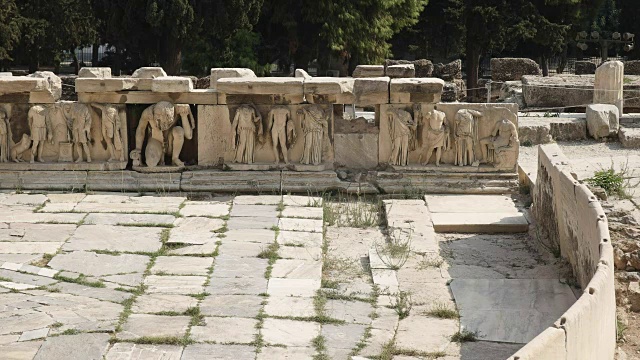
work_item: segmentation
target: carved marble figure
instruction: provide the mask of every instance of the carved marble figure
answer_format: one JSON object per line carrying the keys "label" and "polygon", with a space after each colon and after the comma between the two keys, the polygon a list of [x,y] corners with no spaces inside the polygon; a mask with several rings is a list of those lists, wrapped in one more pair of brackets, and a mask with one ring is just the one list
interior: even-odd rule
{"label": "carved marble figure", "polygon": [[236,111],[231,128],[232,139],[231,140],[232,148],[235,152],[235,162],[239,163],[250,164],[254,162],[254,155],[256,138],[262,136],[263,132],[262,122],[262,118],[259,112],[253,107],[249,105],[241,105]]}
{"label": "carved marble figure", "polygon": [[17,162],[21,162],[26,161],[22,158],[25,152],[30,149],[31,145],[31,139],[28,134],[23,134],[20,142],[16,144],[11,147],[11,152],[10,157],[12,161]]}
{"label": "carved marble figure", "polygon": [[52,142],[53,140],[53,136],[50,122],[48,118],[47,109],[41,105],[35,105],[30,108],[28,112],[28,123],[31,135],[29,139],[33,141],[31,148],[32,157],[30,161],[32,164],[35,161],[44,162],[42,155],[44,146],[44,142],[48,140]]}
{"label": "carved marble figure", "polygon": [[486,163],[492,163],[499,167],[504,163],[502,153],[513,151],[518,146],[519,142],[517,130],[514,124],[510,120],[504,119],[497,122],[495,125],[491,136],[479,140],[483,157],[481,162]]}
{"label": "carved marble figure", "polygon": [[10,135],[10,130],[9,117],[6,111],[0,108],[0,162],[7,162],[9,157]]}
{"label": "carved marble figure", "polygon": [[279,144],[285,164],[289,164],[288,151],[289,146],[295,142],[296,134],[294,125],[291,118],[291,114],[288,108],[284,106],[275,106],[270,112],[268,116],[268,122],[267,129],[269,129],[271,133],[272,142],[275,164],[280,164],[280,157],[278,149]]}
{"label": "carved marble figure", "polygon": [[386,112],[389,119],[389,132],[391,139],[392,148],[391,155],[389,159],[389,164],[392,165],[405,166],[408,164],[409,152],[410,151],[415,149],[415,140],[417,127],[417,123],[413,119],[410,113],[404,110],[391,108]]}
{"label": "carved marble figure", "polygon": [[329,134],[327,114],[320,106],[315,105],[311,105],[298,110],[297,114],[299,117],[302,130],[304,137],[304,145],[303,154],[300,161],[301,164],[310,165],[320,165],[323,160],[323,153],[326,153],[324,140],[329,138]]}
{"label": "carved marble figure", "polygon": [[[108,162],[117,161],[124,161],[124,152],[121,137],[120,118],[118,109],[114,106],[109,104],[92,104],[90,105],[100,110],[102,114],[101,120],[101,133],[105,142],[110,155]],[[116,155],[115,151],[120,151],[120,158],[116,160]]]}
{"label": "carved marble figure", "polygon": [[434,151],[436,152],[435,159],[435,165],[440,166],[442,152],[448,150],[450,145],[450,136],[449,129],[445,121],[446,117],[445,113],[437,110],[431,110],[426,113],[426,117],[423,119],[424,133],[423,143],[426,153],[426,155],[421,165],[427,165]]}
{"label": "carved marble figure", "polygon": [[[172,165],[179,166],[184,166],[184,163],[179,158],[180,153],[184,144],[184,139],[192,139],[195,126],[195,119],[188,104],[173,104],[164,100],[146,108],[142,114],[135,134],[136,148],[131,151],[130,157],[139,163],[145,138],[147,138],[147,146],[145,150],[145,162],[148,167],[154,167],[158,165],[165,165],[165,155],[170,155],[172,160]],[[150,136],[146,137],[148,128],[150,131]]]}
{"label": "carved marble figure", "polygon": [[86,160],[89,164],[91,161],[91,157],[88,144],[91,140],[91,128],[92,122],[90,110],[86,104],[77,103],[72,105],[69,116],[71,121],[71,139],[78,157],[75,162],[83,162],[83,149],[86,156]]}
{"label": "carved marble figure", "polygon": [[478,125],[475,117],[483,117],[482,113],[478,111],[467,109],[461,109],[456,113],[454,121],[454,132],[456,151],[455,165],[461,166],[472,165],[476,164],[475,154],[475,150],[474,150],[477,139],[477,132]]}

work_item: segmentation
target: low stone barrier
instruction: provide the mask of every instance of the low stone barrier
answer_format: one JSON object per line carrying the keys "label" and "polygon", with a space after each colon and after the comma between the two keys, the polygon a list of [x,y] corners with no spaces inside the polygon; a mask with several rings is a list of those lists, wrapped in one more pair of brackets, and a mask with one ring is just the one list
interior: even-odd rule
{"label": "low stone barrier", "polygon": [[613,359],[616,346],[616,328],[613,251],[609,235],[607,219],[598,200],[587,187],[579,182],[571,171],[569,160],[564,156],[556,144],[539,146],[537,182],[533,194],[532,212],[541,229],[545,231],[551,242],[550,246],[556,247],[572,266],[574,274],[584,291],[578,300],[552,325],[512,356],[509,360],[541,359],[557,360],[600,359],[604,360]]}

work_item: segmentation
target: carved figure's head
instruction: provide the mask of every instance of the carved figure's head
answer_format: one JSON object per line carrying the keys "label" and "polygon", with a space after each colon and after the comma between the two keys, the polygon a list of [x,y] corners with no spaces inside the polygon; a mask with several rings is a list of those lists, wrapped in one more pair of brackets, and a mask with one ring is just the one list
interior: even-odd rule
{"label": "carved figure's head", "polygon": [[153,115],[153,120],[156,124],[159,129],[163,131],[167,130],[175,124],[175,108],[173,104],[169,102],[163,101],[158,103],[154,106]]}
{"label": "carved figure's head", "polygon": [[193,130],[195,127],[195,121],[190,105],[186,104],[176,104],[175,107],[176,116],[180,117],[186,140],[187,139],[192,139],[193,135]]}

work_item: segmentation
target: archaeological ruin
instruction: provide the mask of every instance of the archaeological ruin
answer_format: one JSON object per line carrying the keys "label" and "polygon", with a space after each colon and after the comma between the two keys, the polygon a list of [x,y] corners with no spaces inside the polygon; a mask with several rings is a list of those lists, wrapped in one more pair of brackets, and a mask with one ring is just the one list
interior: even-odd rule
{"label": "archaeological ruin", "polygon": [[[74,84],[77,101],[61,100],[63,83],[57,75],[44,71],[24,76],[0,75],[0,257],[0,359],[396,359],[610,360],[616,358],[622,329],[619,307],[634,307],[632,269],[640,269],[637,248],[630,239],[628,252],[612,242],[624,233],[635,235],[640,198],[630,193],[621,201],[592,181],[598,166],[640,165],[638,151],[621,153],[624,129],[635,129],[635,116],[625,113],[624,64],[610,61],[596,69],[583,112],[550,117],[541,111],[522,112],[517,101],[470,103],[442,100],[448,81],[433,77],[418,77],[425,69],[393,63],[357,67],[353,77],[312,77],[300,69],[293,77],[257,77],[251,69],[212,68],[209,89],[195,89],[191,77],[168,76],[161,67],[143,67],[128,76],[112,76],[110,68],[82,67]],[[554,105],[575,88],[545,90],[534,61],[495,62],[502,82],[518,74],[527,104]],[[623,269],[631,280],[623,291],[617,282]],[[630,205],[629,215],[618,208]],[[628,172],[625,181],[639,177]]]}

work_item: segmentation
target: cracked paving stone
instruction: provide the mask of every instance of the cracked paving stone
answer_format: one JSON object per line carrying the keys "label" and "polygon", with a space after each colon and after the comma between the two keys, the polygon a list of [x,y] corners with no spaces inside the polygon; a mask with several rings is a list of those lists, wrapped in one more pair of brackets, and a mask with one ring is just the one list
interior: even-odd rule
{"label": "cracked paving stone", "polygon": [[184,205],[180,211],[180,215],[187,217],[221,217],[227,215],[229,212],[229,204],[220,202],[208,202],[192,201],[188,201],[184,203]]}
{"label": "cracked paving stone", "polygon": [[270,244],[274,242],[275,236],[275,231],[268,229],[248,229],[244,230],[230,230],[224,233],[224,238],[222,238],[223,245],[232,242],[250,242],[264,244]]}
{"label": "cracked paving stone", "polygon": [[267,280],[263,277],[256,277],[250,278],[244,277],[246,278],[211,278],[211,282],[205,291],[213,295],[258,295],[266,293],[267,289]]}
{"label": "cracked paving stone", "polygon": [[367,324],[371,323],[370,313],[371,314],[373,310],[372,305],[368,303],[359,301],[329,300],[328,299],[325,307],[327,315],[336,319],[343,320],[348,323]]}
{"label": "cracked paving stone", "polygon": [[225,316],[238,317],[253,318],[257,316],[262,306],[263,297],[252,295],[210,295],[200,302],[200,310],[203,315],[210,316]]}
{"label": "cracked paving stone", "polygon": [[277,217],[278,213],[277,207],[272,205],[245,205],[239,204],[232,207],[230,214],[231,217],[270,217],[272,218]]}
{"label": "cracked paving stone", "polygon": [[269,297],[265,310],[266,314],[271,316],[294,317],[312,317],[316,315],[313,298],[305,297],[277,297]]}
{"label": "cracked paving stone", "polygon": [[171,294],[145,294],[136,298],[136,300],[131,309],[135,313],[149,313],[170,312],[183,313],[189,309],[198,305],[198,300],[190,296]]}
{"label": "cracked paving stone", "polygon": [[172,225],[175,220],[174,215],[150,214],[123,214],[101,213],[91,213],[84,220],[84,225],[145,225],[168,226]]}
{"label": "cracked paving stone", "polygon": [[312,322],[268,318],[264,320],[262,332],[264,340],[267,344],[280,344],[288,346],[305,347],[310,345],[313,338],[317,337],[320,333],[320,324]]}
{"label": "cracked paving stone", "polygon": [[115,343],[106,355],[105,360],[180,360],[183,349],[181,346],[167,345],[152,345],[144,344],[122,343]]}
{"label": "cracked paving stone", "polygon": [[323,220],[309,219],[288,218],[284,218],[280,218],[279,225],[279,229],[287,231],[297,231],[303,229],[308,232],[323,233]]}
{"label": "cracked paving stone", "polygon": [[258,355],[256,360],[313,360],[316,353],[314,348],[308,347],[289,347],[285,348],[279,347],[263,347]]}
{"label": "cracked paving stone", "polygon": [[53,337],[48,337],[35,356],[34,360],[57,360],[80,359],[101,359],[106,352],[109,345],[110,334],[100,334],[89,334],[67,335]]}
{"label": "cracked paving stone", "polygon": [[244,345],[231,345],[209,344],[195,344],[185,347],[181,360],[254,360],[256,355],[255,352],[255,347]]}
{"label": "cracked paving stone", "polygon": [[160,273],[179,275],[208,275],[208,268],[212,266],[213,262],[213,258],[173,256],[158,256],[151,270],[151,272],[155,274]]}
{"label": "cracked paving stone", "polygon": [[102,276],[119,274],[124,273],[141,273],[145,271],[149,258],[148,256],[128,254],[113,255],[99,254],[93,252],[79,251],[75,251],[69,253],[56,255],[47,265],[53,269],[70,271],[92,276]]}
{"label": "cracked paving stone", "polygon": [[33,359],[36,354],[40,348],[44,341],[30,341],[28,342],[24,342],[2,345],[0,347],[0,352],[3,360],[18,360]]}
{"label": "cracked paving stone", "polygon": [[245,318],[223,317],[206,317],[205,320],[206,325],[202,326],[193,326],[191,329],[191,336],[195,341],[200,342],[214,341],[217,343],[241,343],[248,344],[253,342],[258,332],[256,328],[258,321],[254,319]]}
{"label": "cracked paving stone", "polygon": [[278,218],[274,216],[275,217],[234,217],[230,218],[227,222],[227,226],[229,230],[259,229],[270,229],[274,227],[278,226]]}
{"label": "cracked paving stone", "polygon": [[145,278],[145,283],[148,287],[147,292],[152,293],[179,294],[197,294],[202,292],[204,284],[206,281],[206,276],[161,276],[151,275]]}
{"label": "cracked paving stone", "polygon": [[160,238],[163,228],[145,227],[135,227],[100,225],[84,225],[79,227],[63,247],[63,250],[69,251],[76,250],[100,250],[124,252],[154,252],[160,249],[162,245]]}
{"label": "cracked paving stone", "polygon": [[176,337],[180,338],[185,335],[192,317],[186,316],[169,316],[142,314],[131,314],[122,328],[122,332],[117,334],[118,339],[136,339],[142,337]]}

